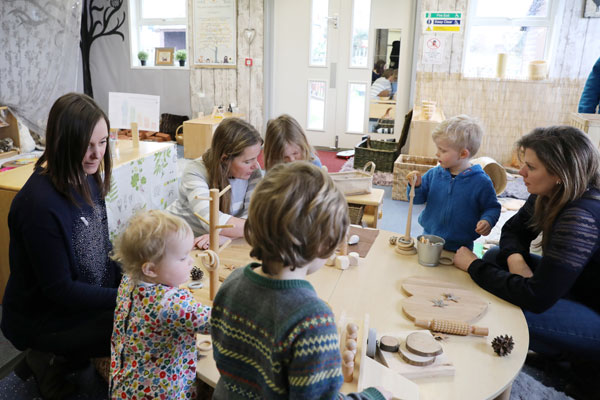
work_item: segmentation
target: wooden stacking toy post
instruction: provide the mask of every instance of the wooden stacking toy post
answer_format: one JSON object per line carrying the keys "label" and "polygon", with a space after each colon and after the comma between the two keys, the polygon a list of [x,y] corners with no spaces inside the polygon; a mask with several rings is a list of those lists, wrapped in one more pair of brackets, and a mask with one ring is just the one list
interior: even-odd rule
{"label": "wooden stacking toy post", "polygon": [[218,254],[232,242],[229,238],[221,247],[219,241],[219,229],[230,228],[234,226],[230,224],[224,225],[217,225],[219,217],[219,200],[222,195],[232,188],[229,185],[221,191],[217,189],[210,189],[210,197],[204,197],[196,196],[197,199],[210,201],[209,216],[208,221],[197,213],[194,215],[209,226],[209,250],[202,255],[202,263],[209,273],[209,280],[210,300],[214,300],[218,285],[218,275],[219,261]]}
{"label": "wooden stacking toy post", "polygon": [[409,206],[408,211],[406,228],[405,235],[402,237],[398,238],[397,243],[396,252],[400,254],[407,255],[415,254],[416,252],[414,240],[411,237],[411,231],[412,211],[415,194],[415,188],[416,176],[413,176],[409,196]]}
{"label": "wooden stacking toy post", "polygon": [[139,135],[138,124],[135,122],[131,122],[132,145],[133,147],[134,148],[139,148]]}

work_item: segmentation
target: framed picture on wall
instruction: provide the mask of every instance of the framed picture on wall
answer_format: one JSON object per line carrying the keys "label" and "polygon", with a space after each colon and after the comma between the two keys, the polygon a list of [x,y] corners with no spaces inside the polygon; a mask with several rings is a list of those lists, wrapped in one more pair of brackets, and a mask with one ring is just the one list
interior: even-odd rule
{"label": "framed picture on wall", "polygon": [[600,0],[586,0],[585,5],[584,13],[584,17],[600,17]]}
{"label": "framed picture on wall", "polygon": [[173,65],[174,55],[174,48],[170,47],[171,48],[155,48],[155,65]]}
{"label": "framed picture on wall", "polygon": [[197,67],[216,68],[235,68],[237,63],[236,47],[237,35],[237,23],[236,0],[214,0],[210,1],[200,0],[193,0],[192,16],[193,65]]}

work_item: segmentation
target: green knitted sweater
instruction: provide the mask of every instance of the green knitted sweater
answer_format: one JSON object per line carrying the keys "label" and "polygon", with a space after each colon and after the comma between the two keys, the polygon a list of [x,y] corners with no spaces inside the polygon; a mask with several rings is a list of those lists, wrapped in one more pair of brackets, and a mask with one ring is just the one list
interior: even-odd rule
{"label": "green knitted sweater", "polygon": [[362,392],[345,396],[338,392],[343,382],[338,334],[333,313],[327,304],[318,297],[311,284],[305,280],[275,280],[259,275],[252,270],[261,264],[254,263],[233,272],[222,285],[214,300],[211,319],[214,358],[221,375],[212,399],[355,399],[384,400],[382,394],[376,388],[369,388]]}

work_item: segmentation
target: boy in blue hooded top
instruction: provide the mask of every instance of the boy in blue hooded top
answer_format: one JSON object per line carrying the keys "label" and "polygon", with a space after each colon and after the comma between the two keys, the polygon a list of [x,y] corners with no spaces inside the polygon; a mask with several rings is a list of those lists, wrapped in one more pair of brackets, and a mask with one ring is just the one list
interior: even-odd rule
{"label": "boy in blue hooded top", "polygon": [[408,174],[409,185],[407,187],[407,194],[410,190],[410,183],[416,175],[414,204],[428,203],[419,217],[419,223],[424,229],[424,233],[436,235],[445,239],[445,249],[455,251],[462,246],[473,249],[473,241],[481,235],[488,235],[498,219],[501,209],[491,180],[479,165],[471,165],[470,160],[479,149],[483,132],[477,120],[465,115],[460,115],[442,122],[433,133],[432,137],[438,150],[436,154],[440,165],[426,172],[422,178],[417,170]]}

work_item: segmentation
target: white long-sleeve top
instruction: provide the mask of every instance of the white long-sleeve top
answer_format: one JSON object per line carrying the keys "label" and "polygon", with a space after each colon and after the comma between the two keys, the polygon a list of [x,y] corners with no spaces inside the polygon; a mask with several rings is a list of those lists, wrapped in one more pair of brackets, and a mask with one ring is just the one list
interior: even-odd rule
{"label": "white long-sleeve top", "polygon": [[[196,237],[208,233],[209,227],[193,214],[196,213],[209,220],[210,201],[198,199],[195,197],[210,197],[208,181],[208,172],[201,158],[188,162],[179,185],[179,198],[166,209],[171,213],[181,217],[189,223]],[[233,216],[240,218],[246,218],[247,216],[251,194],[257,184],[263,176],[263,171],[257,168],[248,180],[242,179],[230,178],[229,182],[231,186],[231,209],[224,212],[220,209],[218,225],[223,225]]]}

